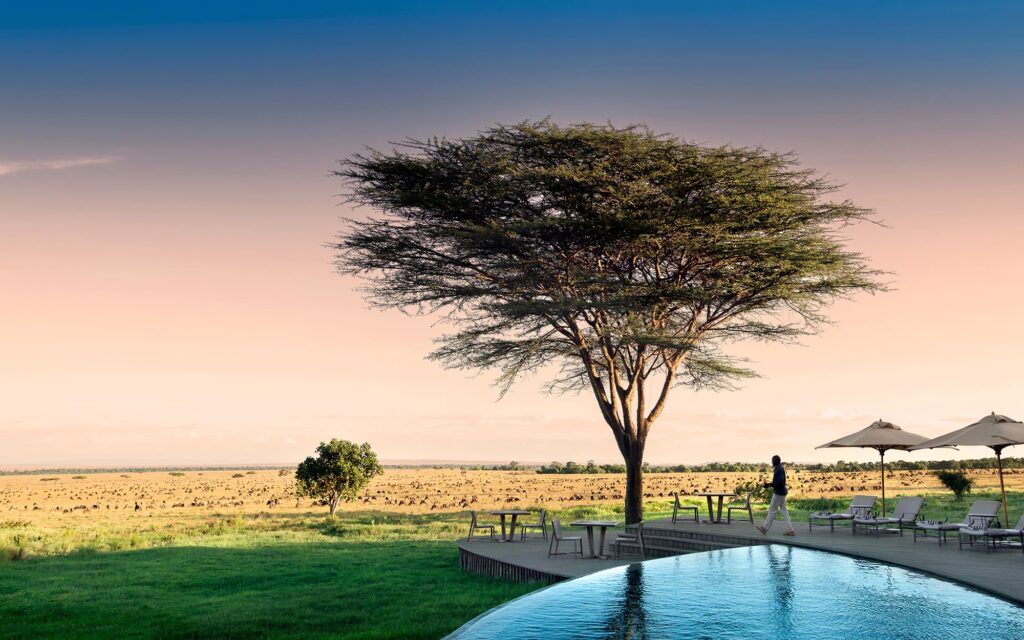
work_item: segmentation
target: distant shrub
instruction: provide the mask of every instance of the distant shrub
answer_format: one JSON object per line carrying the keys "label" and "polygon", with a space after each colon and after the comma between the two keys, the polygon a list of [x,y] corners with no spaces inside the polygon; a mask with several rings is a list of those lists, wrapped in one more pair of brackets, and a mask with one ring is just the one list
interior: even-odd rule
{"label": "distant shrub", "polygon": [[747,481],[736,486],[734,490],[742,499],[749,492],[754,502],[770,502],[774,490],[770,487],[764,487],[763,483],[755,481]]}
{"label": "distant shrub", "polygon": [[246,472],[246,475],[255,475],[256,473],[256,471],[253,471],[251,470]]}
{"label": "distant shrub", "polygon": [[171,476],[178,477],[184,476],[186,474],[183,472],[169,472],[170,477]]}
{"label": "distant shrub", "polygon": [[30,522],[26,520],[8,520],[4,521],[0,521],[0,529],[5,529],[26,528],[30,526]]}
{"label": "distant shrub", "polygon": [[39,480],[43,482],[56,481],[60,479],[56,477],[45,477]]}
{"label": "distant shrub", "polygon": [[791,500],[787,500],[789,507],[804,510],[810,513],[824,512],[833,513],[839,513],[845,511],[849,507],[850,499],[840,498],[818,497],[820,498],[796,498]]}
{"label": "distant shrub", "polygon": [[245,477],[245,474],[240,473],[236,473],[231,476],[234,478],[241,478]]}
{"label": "distant shrub", "polygon": [[126,474],[120,474],[120,477],[123,478],[127,478],[130,476]]}
{"label": "distant shrub", "polygon": [[290,474],[294,472],[290,469],[280,469],[278,472],[278,477],[282,477],[290,475]]}
{"label": "distant shrub", "polygon": [[72,476],[72,479],[78,480],[85,479],[86,476],[82,475],[74,475],[76,476]]}
{"label": "distant shrub", "polygon": [[965,494],[970,492],[974,484],[974,480],[968,478],[964,471],[941,470],[934,473],[943,485],[954,493],[956,502],[962,501]]}

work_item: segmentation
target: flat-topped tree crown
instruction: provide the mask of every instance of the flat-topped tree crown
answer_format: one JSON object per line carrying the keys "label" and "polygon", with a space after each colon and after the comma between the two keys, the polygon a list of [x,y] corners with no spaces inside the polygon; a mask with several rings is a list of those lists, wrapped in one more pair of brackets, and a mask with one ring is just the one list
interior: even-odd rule
{"label": "flat-topped tree crown", "polygon": [[350,221],[336,243],[338,271],[366,278],[370,303],[423,313],[442,313],[456,330],[440,338],[432,357],[453,368],[496,368],[502,393],[521,375],[555,362],[563,367],[552,389],[591,389],[627,465],[626,518],[630,523],[642,517],[642,458],[647,435],[674,386],[719,387],[753,373],[721,350],[722,343],[740,339],[789,340],[814,331],[825,319],[822,308],[834,299],[881,288],[862,256],[845,248],[839,229],[870,214],[848,201],[827,200],[836,187],[789,156],[759,149],[703,146],[655,134],[644,126],[579,125],[560,127],[547,120],[494,127],[469,138],[407,141],[388,153],[369,151],[344,161],[335,173],[349,186],[352,202],[380,210],[382,216]]}

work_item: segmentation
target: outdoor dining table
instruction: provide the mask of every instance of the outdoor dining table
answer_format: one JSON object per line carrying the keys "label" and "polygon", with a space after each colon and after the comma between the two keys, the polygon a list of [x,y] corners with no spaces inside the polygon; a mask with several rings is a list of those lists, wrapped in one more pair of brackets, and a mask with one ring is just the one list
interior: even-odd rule
{"label": "outdoor dining table", "polygon": [[[693,494],[693,495],[706,497],[709,515],[709,519],[704,522],[708,524],[722,524],[722,516],[724,497],[737,497],[738,494],[730,492],[703,492]],[[718,497],[717,506],[717,519],[713,510],[713,498]]]}
{"label": "outdoor dining table", "polygon": [[[590,554],[587,558],[596,559],[605,559],[608,557],[604,555],[604,547],[607,529],[619,525],[618,521],[605,521],[579,520],[570,523],[571,526],[578,527],[586,527],[587,531],[588,546]],[[594,527],[600,528],[599,542],[596,551],[594,541]]]}
{"label": "outdoor dining table", "polygon": [[[514,542],[514,536],[517,517],[521,515],[529,515],[531,511],[523,510],[497,510],[488,512],[492,515],[500,516],[501,538],[501,542]],[[506,537],[506,516],[511,516],[511,521],[508,535]]]}

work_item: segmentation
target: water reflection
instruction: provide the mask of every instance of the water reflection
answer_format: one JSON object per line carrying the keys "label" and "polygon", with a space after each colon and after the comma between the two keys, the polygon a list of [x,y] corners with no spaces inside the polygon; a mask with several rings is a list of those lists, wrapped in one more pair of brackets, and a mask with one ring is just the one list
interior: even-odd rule
{"label": "water reflection", "polygon": [[644,580],[644,564],[637,563],[627,567],[621,581],[621,596],[617,602],[613,602],[606,623],[606,639],[641,640],[648,640],[648,614],[646,606],[646,590]]}
{"label": "water reflection", "polygon": [[787,637],[791,635],[794,629],[793,618],[793,610],[794,590],[792,564],[793,547],[778,545],[770,545],[768,555],[768,565],[773,578],[771,582],[775,605],[777,631]]}

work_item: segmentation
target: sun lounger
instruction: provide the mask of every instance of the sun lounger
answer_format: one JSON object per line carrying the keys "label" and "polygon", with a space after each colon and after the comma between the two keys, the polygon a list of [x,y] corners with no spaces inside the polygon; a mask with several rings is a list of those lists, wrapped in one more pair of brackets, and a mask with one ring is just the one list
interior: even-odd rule
{"label": "sun lounger", "polygon": [[965,539],[970,547],[979,541],[985,543],[986,553],[996,549],[999,542],[1009,545],[1008,538],[1015,537],[1019,539],[1020,547],[1024,552],[1024,514],[1013,528],[973,528],[967,527],[959,529],[959,545],[961,550]]}
{"label": "sun lounger", "polygon": [[855,516],[853,520],[853,534],[856,535],[858,527],[871,530],[877,537],[884,528],[889,530],[894,525],[902,537],[904,527],[913,527],[923,505],[923,498],[916,496],[904,496],[899,499],[891,517],[885,517]]}
{"label": "sun lounger", "polygon": [[917,522],[914,531],[914,542],[920,537],[930,537],[930,532],[934,532],[940,544],[947,542],[947,534],[951,531],[959,532],[962,528],[975,529],[983,529],[988,527],[991,521],[995,519],[1000,505],[999,501],[989,500],[976,500],[971,506],[963,522],[953,523],[942,521],[921,520]]}
{"label": "sun lounger", "polygon": [[822,522],[828,522],[832,532],[837,521],[852,521],[855,516],[860,516],[865,517],[869,515],[877,498],[873,496],[855,496],[852,501],[846,512],[842,513],[833,513],[823,512],[813,513],[808,516],[808,526],[810,532],[814,525],[823,526]]}

